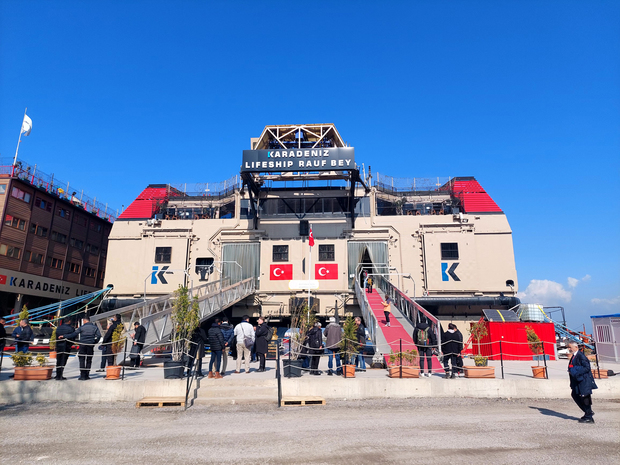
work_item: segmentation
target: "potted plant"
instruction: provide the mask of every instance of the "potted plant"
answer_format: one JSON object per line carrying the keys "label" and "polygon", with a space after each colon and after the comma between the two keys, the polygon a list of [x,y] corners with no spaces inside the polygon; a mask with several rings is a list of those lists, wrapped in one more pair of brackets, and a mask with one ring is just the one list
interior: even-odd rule
{"label": "potted plant", "polygon": [[474,366],[464,366],[465,378],[495,378],[495,367],[491,366],[488,366],[488,357],[481,355],[480,344],[481,339],[488,335],[488,329],[483,318],[476,323],[472,325],[469,331],[472,337],[478,343],[478,353],[474,357]]}
{"label": "potted plant", "polygon": [[54,327],[52,333],[50,337],[49,344],[50,351],[49,356],[50,359],[56,359],[57,355],[56,350],[56,344],[57,338],[56,333],[57,327]]}
{"label": "potted plant", "polygon": [[292,313],[291,321],[291,325],[289,329],[289,357],[283,360],[283,373],[285,377],[301,377],[303,360],[303,355],[306,351],[304,348],[304,343],[306,339],[308,331],[313,327],[316,320],[316,315],[313,308],[309,312],[306,302],[304,304],[296,307]]}
{"label": "potted plant", "polygon": [[[114,331],[112,335],[111,343],[111,354],[114,358],[115,363],[116,362],[117,356],[123,349],[124,344],[126,337],[124,334],[125,329],[123,324],[119,322]],[[115,364],[115,365],[107,366],[106,369],[106,379],[116,380],[120,378],[122,366]]]}
{"label": "potted plant", "polygon": [[343,356],[343,376],[346,378],[355,378],[355,359],[358,353],[359,344],[356,337],[357,327],[352,316],[348,316],[345,321],[343,327],[343,337],[340,343],[339,347]]}
{"label": "potted plant", "polygon": [[388,376],[392,378],[419,378],[419,359],[417,350],[413,349],[402,352],[395,353],[391,351],[388,361]]}
{"label": "potted plant", "polygon": [[173,327],[171,337],[172,361],[164,361],[164,379],[177,379],[183,377],[184,369],[184,361],[190,348],[190,341],[192,333],[199,326],[199,306],[197,301],[190,296],[188,288],[184,286],[180,286],[175,292],[175,296],[171,318]]}
{"label": "potted plant", "polygon": [[48,366],[45,356],[41,354],[37,355],[36,360],[39,366],[35,367],[31,366],[35,358],[31,353],[20,353],[22,352],[10,355],[14,365],[14,380],[46,380],[51,379],[53,368],[53,366]]}
{"label": "potted plant", "polygon": [[546,367],[540,367],[540,362],[543,344],[539,337],[535,331],[532,327],[525,325],[526,335],[529,347],[533,355],[533,359],[537,361],[538,366],[532,366],[533,378],[546,378]]}

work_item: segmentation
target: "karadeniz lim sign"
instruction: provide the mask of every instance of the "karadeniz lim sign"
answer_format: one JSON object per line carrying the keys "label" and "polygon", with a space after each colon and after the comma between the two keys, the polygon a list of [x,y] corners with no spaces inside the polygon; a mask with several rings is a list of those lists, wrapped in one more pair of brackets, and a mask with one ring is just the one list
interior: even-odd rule
{"label": "karadeniz lim sign", "polygon": [[281,172],[346,170],[355,169],[354,148],[350,147],[336,148],[276,150],[244,150],[242,163],[241,172]]}

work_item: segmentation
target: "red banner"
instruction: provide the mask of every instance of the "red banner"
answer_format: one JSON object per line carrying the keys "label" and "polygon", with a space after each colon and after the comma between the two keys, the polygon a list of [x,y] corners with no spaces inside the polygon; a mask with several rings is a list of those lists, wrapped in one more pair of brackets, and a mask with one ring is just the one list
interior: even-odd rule
{"label": "red banner", "polygon": [[338,279],[338,263],[330,264],[324,264],[318,263],[320,264],[315,264],[315,268],[314,279],[319,280],[333,280]]}
{"label": "red banner", "polygon": [[272,264],[270,267],[270,280],[293,280],[293,264],[286,264],[276,265]]}

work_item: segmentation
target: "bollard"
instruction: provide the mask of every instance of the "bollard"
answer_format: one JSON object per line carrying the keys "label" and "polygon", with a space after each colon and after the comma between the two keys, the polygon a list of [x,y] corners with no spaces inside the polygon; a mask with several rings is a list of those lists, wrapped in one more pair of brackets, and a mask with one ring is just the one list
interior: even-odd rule
{"label": "bollard", "polygon": [[598,378],[601,379],[600,370],[600,365],[598,356],[598,352],[595,341],[592,341],[594,346],[595,356],[597,367]]}
{"label": "bollard", "polygon": [[502,342],[500,338],[499,342],[500,358],[502,377],[503,380],[504,378],[504,372],[503,357],[502,346]]}

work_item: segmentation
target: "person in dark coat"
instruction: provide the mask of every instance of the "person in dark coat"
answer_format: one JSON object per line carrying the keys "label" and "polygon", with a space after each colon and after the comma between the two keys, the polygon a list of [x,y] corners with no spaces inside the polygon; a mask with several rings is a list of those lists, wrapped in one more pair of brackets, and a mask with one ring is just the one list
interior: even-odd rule
{"label": "person in dark coat", "polygon": [[[427,322],[422,322],[417,324],[413,333],[413,343],[417,346],[420,357],[420,370],[421,376],[430,377],[432,372],[432,349],[437,347],[437,338]],[[424,373],[425,359],[428,373]]]}
{"label": "person in dark coat", "polygon": [[197,358],[196,364],[197,376],[203,377],[202,365],[205,352],[205,345],[208,340],[207,334],[201,326],[198,326],[192,333],[190,340],[191,342],[187,362],[187,370],[186,374],[188,377],[192,374],[191,369],[194,362]]}
{"label": "person in dark coat", "polygon": [[58,380],[67,380],[63,375],[64,369],[70,354],[72,345],[71,341],[64,339],[76,330],[71,324],[71,320],[68,318],[63,320],[61,324],[56,329],[56,350],[57,354],[56,363],[56,374],[55,379]]}
{"label": "person in dark coat", "polygon": [[584,412],[584,416],[579,419],[579,423],[594,423],[593,416],[591,396],[593,389],[597,389],[591,369],[590,362],[586,356],[580,351],[577,343],[572,340],[569,344],[569,349],[572,354],[569,362],[568,369],[570,381],[571,395],[578,407]]}
{"label": "person in dark coat", "polygon": [[87,316],[82,319],[82,326],[77,329],[71,334],[64,336],[59,336],[57,340],[66,339],[74,342],[79,335],[79,346],[78,353],[80,369],[80,376],[79,380],[90,380],[89,374],[91,367],[94,348],[94,345],[98,343],[101,338],[100,332],[96,325],[92,324]]}
{"label": "person in dark coat", "polygon": [[27,353],[28,351],[30,342],[33,340],[33,332],[31,328],[26,319],[22,319],[12,333],[12,336],[15,340],[15,352],[18,353],[18,352]]}
{"label": "person in dark coat", "polygon": [[[136,321],[134,324],[135,333],[131,336],[133,340],[132,350],[138,350],[137,354],[132,351],[131,356],[130,366],[136,368],[140,366],[140,354],[143,348],[145,342],[146,336],[146,328]],[[137,349],[133,349],[134,346]]]}
{"label": "person in dark coat", "polygon": [[121,322],[121,315],[116,313],[109,321],[108,328],[103,338],[101,350],[102,350],[102,355],[101,360],[100,369],[96,370],[97,372],[101,372],[105,371],[106,361],[108,366],[114,365],[114,356],[112,353],[112,338],[113,334],[117,327]]}
{"label": "person in dark coat", "polygon": [[211,357],[209,365],[209,371],[208,378],[215,378],[219,379],[223,377],[220,372],[221,355],[226,343],[223,336],[220,326],[221,324],[221,320],[216,318],[208,332],[208,337],[211,353]]}
{"label": "person in dark coat", "polygon": [[235,339],[234,332],[234,328],[228,321],[226,317],[224,317],[220,326],[225,343],[225,346],[222,351],[222,361],[220,369],[220,375],[224,376],[227,368],[228,354],[233,346],[233,342]]}
{"label": "person in dark coat", "polygon": [[356,335],[357,341],[359,345],[358,353],[356,357],[356,371],[366,371],[366,365],[363,353],[366,345],[366,335],[365,328],[361,321],[360,317],[355,317],[355,323],[357,327],[356,331]]}
{"label": "person in dark coat", "polygon": [[0,369],[1,371],[3,357],[4,349],[6,345],[6,337],[7,335],[5,327],[6,320],[4,318],[0,318]]}
{"label": "person in dark coat", "polygon": [[319,364],[320,360],[320,356],[323,352],[323,348],[322,333],[319,322],[316,322],[312,328],[308,332],[308,343],[309,347],[308,351],[311,356],[310,375],[320,375],[321,373],[318,369]]}
{"label": "person in dark coat", "polygon": [[446,379],[451,378],[455,379],[459,370],[457,359],[462,350],[462,340],[456,330],[456,326],[451,322],[448,326],[448,331],[444,332],[442,338],[442,344],[443,360]]}
{"label": "person in dark coat", "polygon": [[462,352],[464,348],[463,343],[463,336],[461,332],[456,327],[455,331],[458,337],[458,339],[461,344],[461,352],[458,353],[457,356],[456,364],[457,368],[457,376],[460,377],[464,377],[463,360]]}
{"label": "person in dark coat", "polygon": [[255,334],[255,348],[257,356],[259,360],[259,365],[258,372],[265,372],[266,356],[268,352],[268,342],[267,338],[269,331],[269,327],[265,321],[261,316],[257,321],[258,325]]}

